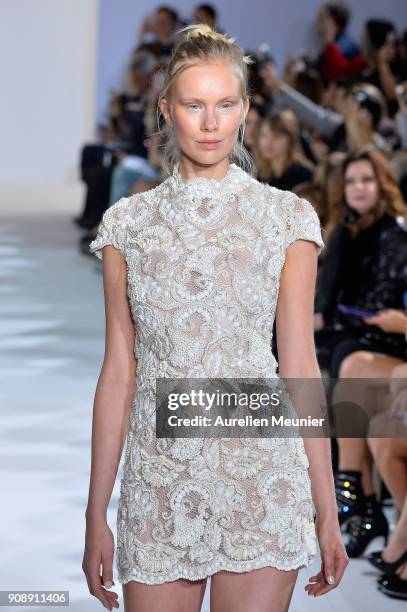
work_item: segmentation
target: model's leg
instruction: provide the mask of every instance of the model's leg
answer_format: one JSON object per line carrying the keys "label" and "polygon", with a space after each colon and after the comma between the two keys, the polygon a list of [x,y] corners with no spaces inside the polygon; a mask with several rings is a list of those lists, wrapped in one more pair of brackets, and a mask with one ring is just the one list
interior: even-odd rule
{"label": "model's leg", "polygon": [[149,585],[135,581],[131,581],[123,586],[124,612],[200,612],[205,591],[207,578],[197,581],[190,581],[181,579],[166,583],[157,585]]}
{"label": "model's leg", "polygon": [[289,607],[298,573],[298,569],[286,571],[277,569],[273,567],[267,567],[248,572],[240,573],[221,571],[211,576],[210,607],[211,612],[286,612]]}

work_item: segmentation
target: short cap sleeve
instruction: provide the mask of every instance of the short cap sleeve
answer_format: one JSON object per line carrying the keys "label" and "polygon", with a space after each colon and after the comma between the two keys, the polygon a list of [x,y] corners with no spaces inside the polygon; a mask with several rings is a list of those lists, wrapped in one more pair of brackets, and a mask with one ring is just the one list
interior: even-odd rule
{"label": "short cap sleeve", "polygon": [[126,215],[130,198],[128,197],[123,197],[107,209],[104,213],[95,238],[89,245],[89,251],[102,260],[102,250],[105,245],[112,245],[124,254]]}
{"label": "short cap sleeve", "polygon": [[285,227],[285,248],[298,239],[313,241],[317,244],[317,253],[319,256],[325,245],[322,238],[321,225],[319,218],[312,204],[305,199],[300,197],[290,191],[289,195],[282,199],[281,206],[283,209],[283,216]]}

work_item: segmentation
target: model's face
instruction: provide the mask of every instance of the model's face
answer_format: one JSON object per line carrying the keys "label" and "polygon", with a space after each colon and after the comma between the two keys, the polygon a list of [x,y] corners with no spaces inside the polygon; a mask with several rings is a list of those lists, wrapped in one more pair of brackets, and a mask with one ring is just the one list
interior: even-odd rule
{"label": "model's face", "polygon": [[350,208],[356,210],[359,214],[363,214],[371,210],[376,206],[379,196],[379,187],[372,164],[366,160],[361,160],[351,163],[347,168],[345,174],[345,200]]}
{"label": "model's face", "polygon": [[214,164],[228,156],[238,137],[240,124],[245,120],[249,104],[242,101],[239,79],[232,66],[225,63],[210,64],[189,66],[178,75],[173,84],[170,103],[165,99],[161,100],[160,107],[166,120],[174,129],[176,140],[179,147],[184,154],[199,163],[208,164]]}
{"label": "model's face", "polygon": [[259,149],[262,156],[267,160],[271,161],[283,158],[288,155],[289,140],[287,136],[276,132],[271,129],[267,121],[264,121],[261,125],[259,135]]}
{"label": "model's face", "polygon": [[244,135],[244,144],[251,147],[256,144],[258,140],[259,130],[261,122],[261,118],[258,112],[254,108],[250,108],[247,114],[245,130]]}

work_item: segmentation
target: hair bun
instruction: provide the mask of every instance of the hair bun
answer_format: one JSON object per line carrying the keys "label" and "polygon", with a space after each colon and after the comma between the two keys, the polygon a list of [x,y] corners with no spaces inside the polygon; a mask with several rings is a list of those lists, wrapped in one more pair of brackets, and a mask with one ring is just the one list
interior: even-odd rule
{"label": "hair bun", "polygon": [[213,29],[209,24],[203,23],[194,23],[196,24],[191,24],[183,28],[180,32],[184,39],[189,40],[193,38],[197,38],[201,36],[210,38],[219,39],[223,37],[222,34]]}

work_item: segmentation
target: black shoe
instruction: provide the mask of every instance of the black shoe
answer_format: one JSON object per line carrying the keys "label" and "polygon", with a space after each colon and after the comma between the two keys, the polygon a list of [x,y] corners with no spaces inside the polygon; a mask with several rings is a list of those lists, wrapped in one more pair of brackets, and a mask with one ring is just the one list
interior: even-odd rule
{"label": "black shoe", "polygon": [[377,588],[383,593],[391,597],[404,600],[407,600],[407,580],[401,578],[396,574],[382,574],[377,580]]}
{"label": "black shoe", "polygon": [[356,517],[362,517],[365,512],[365,498],[361,483],[361,472],[354,470],[337,470],[335,474],[335,490],[339,523],[343,532],[349,524],[350,520]]}
{"label": "black shoe", "polygon": [[403,564],[407,562],[407,549],[396,561],[392,562],[386,562],[382,557],[382,551],[376,551],[371,553],[367,556],[367,560],[376,568],[385,573],[391,574],[396,572],[397,569]]}
{"label": "black shoe", "polygon": [[377,501],[374,494],[365,497],[365,504],[366,508],[363,517],[359,518],[354,518],[350,523],[350,537],[345,547],[349,558],[356,558],[361,556],[371,541],[380,536],[384,537],[384,543],[386,546],[389,532],[389,527],[388,522],[382,510],[381,506]]}

